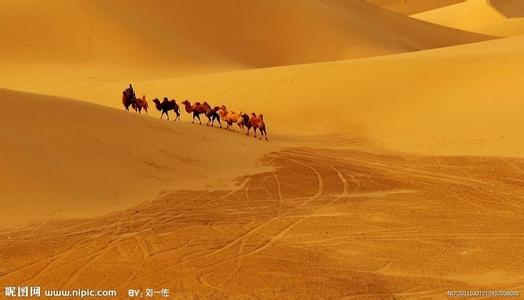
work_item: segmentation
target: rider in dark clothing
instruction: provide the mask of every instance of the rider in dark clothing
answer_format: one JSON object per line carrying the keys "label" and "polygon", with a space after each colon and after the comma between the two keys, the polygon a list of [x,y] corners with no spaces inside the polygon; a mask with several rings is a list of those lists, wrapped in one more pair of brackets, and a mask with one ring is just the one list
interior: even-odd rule
{"label": "rider in dark clothing", "polygon": [[136,100],[136,98],[135,93],[131,84],[129,84],[129,88],[126,89],[128,94],[131,98],[131,99]]}

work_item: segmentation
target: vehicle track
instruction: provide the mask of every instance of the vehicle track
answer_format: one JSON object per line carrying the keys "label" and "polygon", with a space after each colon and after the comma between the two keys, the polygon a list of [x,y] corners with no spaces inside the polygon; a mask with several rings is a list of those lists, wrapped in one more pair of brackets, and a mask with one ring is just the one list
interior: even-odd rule
{"label": "vehicle track", "polygon": [[[523,212],[524,176],[519,159],[400,156],[349,150],[291,148],[271,155],[266,162],[277,168],[273,171],[244,177],[235,189],[216,191],[173,191],[164,193],[156,200],[98,218],[45,222],[25,229],[0,232],[0,257],[5,264],[5,271],[0,276],[0,285],[36,284],[50,288],[67,287],[89,284],[97,288],[167,288],[198,297],[224,298],[228,296],[262,298],[305,296],[376,298],[443,297],[448,289],[488,289],[494,286],[489,282],[468,281],[466,275],[491,271],[517,275],[524,273],[524,264],[518,257],[523,252],[524,222],[520,217]],[[507,289],[523,286],[524,281],[507,282]],[[106,268],[117,265],[121,273]]]}

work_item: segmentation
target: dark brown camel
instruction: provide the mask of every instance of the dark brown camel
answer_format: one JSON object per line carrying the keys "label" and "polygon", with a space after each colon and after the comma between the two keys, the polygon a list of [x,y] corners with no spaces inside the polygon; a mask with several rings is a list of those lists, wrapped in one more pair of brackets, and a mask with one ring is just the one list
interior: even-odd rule
{"label": "dark brown camel", "polygon": [[191,104],[188,100],[186,100],[181,103],[184,104],[186,112],[191,113],[193,114],[193,118],[192,123],[194,123],[195,117],[199,120],[200,124],[202,124],[200,117],[200,114],[205,114],[206,110],[206,106],[205,108],[204,105],[199,102],[197,102],[192,105]]}
{"label": "dark brown camel", "polygon": [[135,104],[136,99],[130,95],[129,91],[127,89],[123,91],[122,96],[122,103],[127,111],[129,111],[129,107],[133,105],[134,102]]}
{"label": "dark brown camel", "polygon": [[162,112],[160,118],[162,119],[164,114],[166,114],[167,118],[167,120],[169,120],[169,116],[168,111],[172,110],[176,113],[175,122],[177,119],[180,120],[180,111],[179,106],[174,99],[169,101],[167,97],[164,97],[162,104],[156,97],[153,101],[154,102],[157,109],[157,110]]}
{"label": "dark brown camel", "polygon": [[211,123],[211,126],[214,126],[214,122],[215,120],[218,121],[219,124],[222,129],[222,126],[218,112],[220,108],[217,106],[213,107],[213,108],[206,102],[205,102],[202,104],[205,108],[205,114],[208,119],[208,121],[206,125],[209,126]]}
{"label": "dark brown camel", "polygon": [[246,135],[249,135],[249,132],[252,127],[250,120],[250,118],[248,114],[244,113],[245,114],[242,114],[240,123],[242,123],[242,126],[240,127],[246,128]]}

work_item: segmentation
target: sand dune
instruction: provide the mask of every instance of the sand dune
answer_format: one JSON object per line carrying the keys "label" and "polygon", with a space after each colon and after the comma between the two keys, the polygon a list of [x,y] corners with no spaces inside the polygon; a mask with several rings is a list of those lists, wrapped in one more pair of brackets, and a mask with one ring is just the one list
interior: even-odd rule
{"label": "sand dune", "polygon": [[[48,10],[48,4],[34,0],[19,2],[3,1],[0,5],[0,11],[7,12],[0,19],[0,33],[3,37],[1,52],[4,61],[43,64],[83,63],[110,65],[128,64],[138,71],[152,67],[164,70],[171,67],[175,73],[183,71],[187,73],[207,67],[224,70],[248,67],[261,67],[323,61],[377,55],[438,47],[488,39],[483,36],[425,24],[402,16],[384,13],[381,9],[356,1],[347,3],[349,14],[330,7],[332,2],[323,0],[246,2],[241,0],[217,1],[204,0],[192,1],[176,1],[158,0],[146,3],[123,1],[74,1],[60,0],[53,3],[54,10]],[[390,23],[398,21],[400,26],[391,28]],[[433,39],[418,39],[425,35],[432,35]],[[63,11],[76,12],[64,15]]]}
{"label": "sand dune", "polygon": [[[47,4],[36,0],[19,2],[0,1],[0,35],[3,41],[0,47],[0,61],[3,71],[0,75],[0,87],[37,93],[63,96],[91,101],[102,97],[119,99],[122,87],[132,82],[136,82],[260,67],[381,55],[446,46],[488,39],[488,37],[430,24],[403,16],[357,1],[326,0],[245,2],[240,0],[216,1],[205,0],[191,1],[177,1],[157,0],[146,3],[123,1],[76,1],[59,0],[52,3],[56,9],[49,10]],[[116,90],[102,89],[109,83],[115,83]]]}
{"label": "sand dune", "polygon": [[[9,110],[0,111],[0,125],[4,129],[0,136],[2,154],[0,180],[2,186],[0,198],[6,200],[0,213],[1,225],[21,223],[31,219],[46,219],[50,217],[89,216],[125,207],[154,198],[163,190],[202,187],[207,185],[222,188],[231,184],[232,180],[250,169],[256,172],[256,160],[275,145],[220,130],[184,123],[162,121],[83,102],[4,90],[0,90],[0,99],[9,105]],[[243,157],[240,161],[234,157]]]}
{"label": "sand dune", "polygon": [[[502,13],[501,9],[516,6],[512,4],[502,5],[502,3],[486,0],[468,0],[462,3],[441,8],[431,10],[412,15],[412,17],[434,23],[455,28],[478,33],[502,37],[506,37],[520,35],[524,33],[524,18],[509,18]],[[518,12],[518,7],[514,10]]]}
{"label": "sand dune", "polygon": [[[524,154],[523,135],[519,125],[523,117],[521,106],[523,86],[512,78],[518,77],[524,64],[524,36],[493,41],[385,57],[227,73],[178,79],[170,79],[137,83],[137,88],[149,95],[169,95],[178,99],[205,99],[213,103],[225,103],[235,110],[264,113],[273,133],[307,135],[334,133],[352,135],[356,133],[370,137],[387,148],[403,151],[431,154],[458,154],[518,156]],[[112,95],[98,97],[98,102],[107,105],[119,104]],[[94,100],[96,94],[120,88],[110,85],[92,91]]]}
{"label": "sand dune", "polygon": [[80,286],[101,289],[117,289],[124,299],[128,289],[169,288],[174,299],[207,298],[351,298],[380,299],[403,298],[446,298],[448,290],[521,290],[524,283],[522,253],[523,200],[524,160],[518,159],[379,155],[356,151],[298,148],[272,154],[265,160],[276,170],[246,177],[237,189],[177,191],[165,194],[157,200],[99,218],[47,222],[25,230],[0,232],[0,257],[8,257],[0,268],[0,285],[32,284],[49,288],[75,289]]}
{"label": "sand dune", "polygon": [[[234,0],[76,1],[0,1],[0,88],[0,116],[0,282],[0,286],[40,286],[44,289],[118,289],[120,298],[126,298],[127,289],[169,289],[174,299],[285,298],[445,298],[449,290],[518,290],[524,286],[523,242],[524,142],[521,74],[524,67],[524,36],[494,39],[519,33],[521,20],[517,17],[521,1],[406,0],[278,0],[258,1]],[[132,82],[138,95],[225,104],[234,111],[263,113],[270,136],[270,143],[222,129],[190,124],[184,111],[181,122],[162,120],[152,106],[148,116],[123,111],[120,91]],[[444,26],[405,16],[415,11]]]}
{"label": "sand dune", "polygon": [[504,37],[508,37],[520,35],[524,35],[524,18],[510,18],[501,21],[486,25],[475,28],[474,31],[477,32],[491,35],[496,36]]}
{"label": "sand dune", "polygon": [[492,5],[498,10],[508,17],[515,18],[520,17],[524,17],[524,2],[523,2],[519,0],[489,0],[490,4]]}
{"label": "sand dune", "polygon": [[493,7],[488,0],[467,0],[465,2],[416,14],[411,16],[415,18],[433,23],[469,31],[474,31],[476,28],[502,21],[507,18]]}
{"label": "sand dune", "polygon": [[[513,80],[506,80],[519,75],[523,65],[524,37],[515,37],[480,43],[384,57],[236,72],[230,72],[203,76],[136,82],[137,93],[146,93],[150,98],[168,96],[178,99],[207,100],[213,104],[225,104],[237,111],[253,111],[264,113],[271,127],[271,132],[283,135],[316,135],[330,133],[364,136],[389,149],[428,154],[522,155],[522,133],[519,126],[522,116],[520,106],[522,86]],[[121,108],[118,92],[125,86],[121,83],[114,83],[75,89],[62,88],[60,92],[69,97],[84,99],[105,105]],[[479,86],[490,87],[483,90]]]}
{"label": "sand dune", "polygon": [[366,0],[366,2],[376,5],[401,14],[408,15],[430,10],[458,3],[465,1],[463,0],[426,0],[422,1],[418,0]]}

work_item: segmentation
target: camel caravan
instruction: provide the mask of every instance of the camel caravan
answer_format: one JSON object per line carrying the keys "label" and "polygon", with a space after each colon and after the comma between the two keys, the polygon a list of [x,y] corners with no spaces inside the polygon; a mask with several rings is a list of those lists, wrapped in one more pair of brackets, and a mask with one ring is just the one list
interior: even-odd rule
{"label": "camel caravan", "polygon": [[[251,129],[253,129],[254,137],[257,138],[257,129],[260,134],[260,139],[268,140],[263,114],[258,115],[253,112],[250,116],[246,113],[236,113],[233,111],[229,111],[225,105],[217,106],[211,106],[207,101],[191,103],[188,99],[181,103],[187,113],[192,115],[192,123],[195,124],[195,119],[202,125],[200,115],[204,115],[208,120],[206,126],[213,126],[216,121],[220,127],[228,130],[232,130],[235,123],[240,130],[250,136]],[[143,109],[147,115],[148,109],[148,104],[144,94],[141,99],[136,97],[131,83],[123,92],[122,97],[122,103],[128,112],[130,106],[138,115]],[[174,99],[170,100],[165,96],[162,102],[157,98],[152,100],[157,110],[161,112],[161,120],[165,114],[168,121],[169,119],[169,111],[173,111],[175,115],[175,121],[180,120],[180,107]]]}

